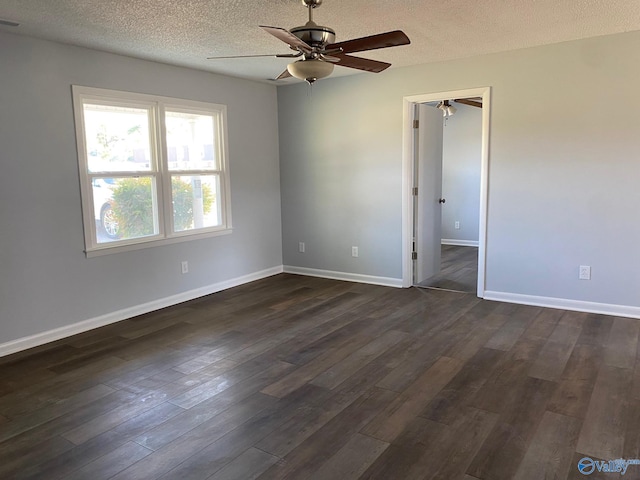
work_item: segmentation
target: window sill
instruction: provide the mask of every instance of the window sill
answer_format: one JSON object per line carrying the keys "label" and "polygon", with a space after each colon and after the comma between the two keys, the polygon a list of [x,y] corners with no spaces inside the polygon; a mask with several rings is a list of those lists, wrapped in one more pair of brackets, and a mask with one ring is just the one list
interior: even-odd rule
{"label": "window sill", "polygon": [[173,237],[149,240],[139,240],[131,243],[121,244],[106,243],[90,249],[85,250],[86,257],[89,258],[138,250],[154,247],[179,243],[231,234],[233,228],[228,228],[222,230],[210,231],[197,234],[182,235]]}

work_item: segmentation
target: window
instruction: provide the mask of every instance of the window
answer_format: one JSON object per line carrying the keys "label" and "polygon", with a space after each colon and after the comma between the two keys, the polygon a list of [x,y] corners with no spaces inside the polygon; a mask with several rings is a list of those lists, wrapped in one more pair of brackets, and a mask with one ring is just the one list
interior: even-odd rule
{"label": "window", "polygon": [[226,107],[221,105],[75,86],[73,93],[81,187],[86,251],[89,256],[227,233],[231,232],[230,198],[226,142]]}

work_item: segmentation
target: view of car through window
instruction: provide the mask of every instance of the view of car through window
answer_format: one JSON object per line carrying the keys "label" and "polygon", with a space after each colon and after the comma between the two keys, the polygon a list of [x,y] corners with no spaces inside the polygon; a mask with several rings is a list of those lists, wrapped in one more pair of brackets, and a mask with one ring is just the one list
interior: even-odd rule
{"label": "view of car through window", "polygon": [[[95,178],[92,183],[93,198],[94,202],[94,217],[98,227],[96,231],[99,242],[114,240],[118,239],[119,226],[113,210],[113,190],[117,184],[113,178]],[[106,238],[100,238],[103,234]]]}

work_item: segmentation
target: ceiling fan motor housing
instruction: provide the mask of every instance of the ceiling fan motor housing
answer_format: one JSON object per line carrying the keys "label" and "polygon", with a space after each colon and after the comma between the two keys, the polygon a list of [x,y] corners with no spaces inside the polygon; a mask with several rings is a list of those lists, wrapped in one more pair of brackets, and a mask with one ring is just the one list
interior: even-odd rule
{"label": "ceiling fan motor housing", "polygon": [[308,22],[303,26],[295,27],[290,30],[291,33],[304,42],[313,47],[320,47],[329,44],[335,43],[335,31],[328,27],[318,25],[313,22]]}

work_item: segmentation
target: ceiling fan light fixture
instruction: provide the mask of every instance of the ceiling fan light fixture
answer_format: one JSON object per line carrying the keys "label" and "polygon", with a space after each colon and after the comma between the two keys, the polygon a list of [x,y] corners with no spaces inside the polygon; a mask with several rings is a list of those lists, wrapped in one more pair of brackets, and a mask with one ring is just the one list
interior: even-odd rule
{"label": "ceiling fan light fixture", "polygon": [[448,117],[453,115],[456,113],[457,109],[456,107],[452,106],[448,100],[446,100],[438,103],[436,107],[442,111],[444,117]]}
{"label": "ceiling fan light fixture", "polygon": [[329,76],[333,72],[334,66],[332,63],[327,62],[317,59],[306,59],[304,60],[299,60],[288,65],[287,69],[293,77],[304,80],[310,84],[311,84],[317,80]]}

